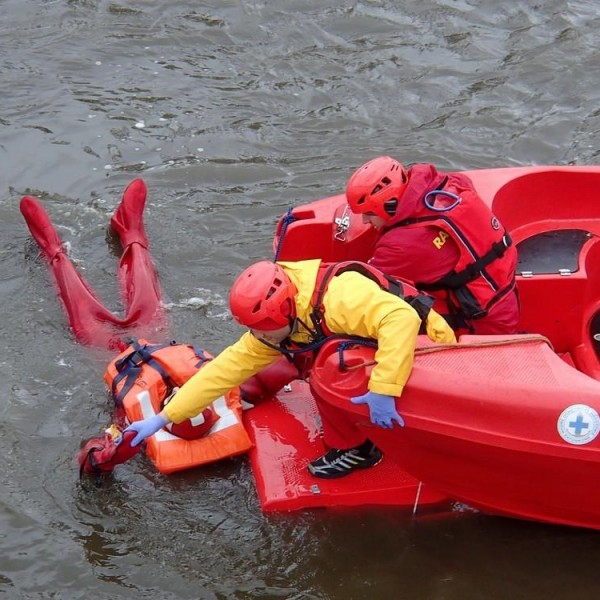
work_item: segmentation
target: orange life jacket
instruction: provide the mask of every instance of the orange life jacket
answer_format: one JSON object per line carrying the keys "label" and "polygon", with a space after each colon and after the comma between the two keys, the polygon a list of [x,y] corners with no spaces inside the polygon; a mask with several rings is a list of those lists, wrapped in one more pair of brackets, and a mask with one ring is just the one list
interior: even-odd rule
{"label": "orange life jacket", "polygon": [[[214,358],[205,351],[192,346],[173,342],[166,344],[152,344],[142,339],[136,340],[109,364],[104,375],[104,379],[117,406],[123,408],[130,422],[147,418],[159,413],[174,387],[180,387],[208,361]],[[194,467],[243,453],[251,448],[252,443],[242,423],[239,387],[235,388],[224,396],[214,401],[210,408],[218,418],[206,435],[196,439],[182,439],[163,428],[147,439],[146,452],[161,473],[169,473]]]}

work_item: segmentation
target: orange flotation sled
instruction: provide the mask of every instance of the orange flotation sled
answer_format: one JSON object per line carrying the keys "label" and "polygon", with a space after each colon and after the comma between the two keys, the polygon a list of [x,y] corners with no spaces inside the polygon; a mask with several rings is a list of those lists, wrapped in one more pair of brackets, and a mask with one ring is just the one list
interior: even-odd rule
{"label": "orange flotation sled", "polygon": [[[147,418],[159,413],[175,388],[181,386],[213,357],[203,350],[189,345],[172,342],[161,344],[153,344],[141,339],[132,341],[130,346],[120,354],[108,365],[104,377],[117,408],[122,408],[130,422]],[[193,439],[184,439],[165,429],[161,429],[147,440],[146,452],[159,471],[165,474],[187,469],[246,452],[252,447],[252,443],[242,423],[241,414],[240,388],[236,388],[211,404],[209,413],[205,410],[195,426],[193,418],[186,425],[186,431],[197,426],[200,437]],[[207,424],[211,425],[207,432]]]}

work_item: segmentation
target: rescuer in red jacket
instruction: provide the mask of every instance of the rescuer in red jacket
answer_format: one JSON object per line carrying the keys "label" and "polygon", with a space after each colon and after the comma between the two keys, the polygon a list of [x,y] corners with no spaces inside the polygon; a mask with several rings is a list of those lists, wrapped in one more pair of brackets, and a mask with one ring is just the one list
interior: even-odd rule
{"label": "rescuer in red jacket", "polygon": [[417,164],[407,169],[395,159],[384,155],[369,161],[354,172],[347,183],[346,198],[353,213],[362,214],[364,223],[371,223],[379,232],[374,253],[369,263],[385,273],[414,282],[417,287],[434,295],[437,299],[436,308],[459,333],[510,334],[517,332],[519,320],[519,305],[515,281],[517,253],[509,234],[477,193],[468,177],[460,173],[442,173],[430,164]]}

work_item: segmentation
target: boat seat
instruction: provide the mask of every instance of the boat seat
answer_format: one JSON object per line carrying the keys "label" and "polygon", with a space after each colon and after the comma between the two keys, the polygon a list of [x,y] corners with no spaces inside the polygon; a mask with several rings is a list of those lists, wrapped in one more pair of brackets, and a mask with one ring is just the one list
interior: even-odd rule
{"label": "boat seat", "polygon": [[[528,265],[526,274],[519,274],[516,279],[522,305],[520,329],[529,332],[537,332],[548,337],[559,354],[569,353],[578,369],[594,377],[600,373],[600,340],[595,339],[600,327],[600,237],[581,230],[572,229],[555,232],[558,236],[542,234],[530,239],[530,246],[525,245],[523,255],[519,260]],[[541,258],[549,267],[539,269],[539,255],[544,253],[551,254],[550,258]],[[565,253],[556,248],[562,241],[568,247]]]}
{"label": "boat seat", "polygon": [[[497,342],[500,343],[504,342],[508,343],[512,341],[517,342],[521,342],[529,339],[542,341],[548,339],[536,334],[493,335],[478,335],[466,334],[459,337],[459,345],[480,344]],[[577,368],[570,352],[561,352],[556,354],[571,367]]]}
{"label": "boat seat", "polygon": [[517,244],[518,254],[517,273],[524,275],[542,274],[573,273],[579,269],[579,257],[584,244],[590,239],[591,235],[587,230],[577,229],[565,229],[561,230],[542,232],[528,238]]}
{"label": "boat seat", "polygon": [[[478,335],[466,334],[459,337],[459,344],[463,345],[493,343],[495,342],[500,343],[504,342],[509,343],[512,341],[517,342],[521,342],[528,339],[535,340],[546,340],[548,339],[536,334],[493,335]],[[574,360],[570,352],[555,352],[565,363],[574,368],[577,368]]]}

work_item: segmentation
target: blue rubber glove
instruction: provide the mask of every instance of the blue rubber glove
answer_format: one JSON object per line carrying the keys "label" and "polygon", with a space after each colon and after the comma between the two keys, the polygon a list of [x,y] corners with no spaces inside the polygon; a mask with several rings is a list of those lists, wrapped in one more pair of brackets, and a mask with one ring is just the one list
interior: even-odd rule
{"label": "blue rubber glove", "polygon": [[154,434],[169,422],[159,414],[153,416],[140,421],[135,421],[125,429],[123,433],[130,431],[135,431],[137,434],[131,442],[131,446],[135,447],[147,438]]}
{"label": "blue rubber glove", "polygon": [[401,428],[405,425],[403,418],[396,411],[394,397],[369,391],[362,396],[350,398],[353,404],[366,404],[369,406],[371,422],[376,425],[383,428],[393,428],[395,420]]}

